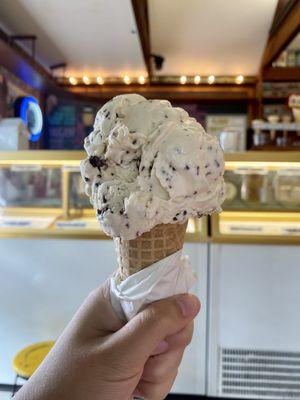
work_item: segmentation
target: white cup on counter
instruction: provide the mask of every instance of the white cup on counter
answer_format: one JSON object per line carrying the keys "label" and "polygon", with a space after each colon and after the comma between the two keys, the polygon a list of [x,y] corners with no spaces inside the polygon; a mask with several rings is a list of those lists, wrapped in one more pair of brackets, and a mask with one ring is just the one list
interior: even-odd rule
{"label": "white cup on counter", "polygon": [[228,127],[230,128],[225,128],[221,133],[220,131],[219,137],[221,146],[225,153],[226,152],[234,152],[239,151],[240,133],[232,128]]}

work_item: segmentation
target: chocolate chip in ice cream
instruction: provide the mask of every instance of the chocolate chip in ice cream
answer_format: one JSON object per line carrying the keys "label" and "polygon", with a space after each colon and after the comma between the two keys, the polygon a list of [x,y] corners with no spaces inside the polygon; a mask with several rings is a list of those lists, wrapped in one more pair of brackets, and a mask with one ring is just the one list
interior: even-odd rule
{"label": "chocolate chip in ice cream", "polygon": [[97,156],[90,156],[89,159],[90,164],[95,168],[98,168],[100,171],[100,168],[107,165],[107,161]]}
{"label": "chocolate chip in ice cream", "polygon": [[101,209],[97,209],[97,213],[100,217],[101,216],[107,211],[108,211],[109,207],[108,206]]}

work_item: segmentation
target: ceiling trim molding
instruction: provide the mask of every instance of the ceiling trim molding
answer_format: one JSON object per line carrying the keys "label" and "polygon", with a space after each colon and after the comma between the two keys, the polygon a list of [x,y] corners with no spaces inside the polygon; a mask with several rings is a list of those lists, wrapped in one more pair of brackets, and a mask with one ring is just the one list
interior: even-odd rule
{"label": "ceiling trim molding", "polygon": [[285,48],[292,40],[296,36],[300,29],[300,0],[289,0],[281,11],[278,17],[274,16],[278,21],[273,27],[262,58],[261,70],[263,70],[271,65]]}
{"label": "ceiling trim molding", "polygon": [[131,0],[132,6],[134,13],[139,35],[141,45],[145,64],[150,82],[151,82],[152,74],[151,54],[150,35],[148,5],[147,0]]}

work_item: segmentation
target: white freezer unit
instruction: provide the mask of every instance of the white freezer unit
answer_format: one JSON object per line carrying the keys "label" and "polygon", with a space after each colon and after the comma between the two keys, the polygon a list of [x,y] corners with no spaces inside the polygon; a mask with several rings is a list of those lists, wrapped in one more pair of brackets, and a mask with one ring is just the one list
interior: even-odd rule
{"label": "white freezer unit", "polygon": [[246,245],[212,244],[210,250],[209,282],[208,375],[208,395],[215,396],[272,399],[300,399],[300,246]]}
{"label": "white freezer unit", "polygon": [[195,286],[192,290],[200,299],[201,303],[201,310],[195,321],[193,338],[191,343],[185,351],[183,359],[179,369],[179,373],[172,389],[172,393],[194,394],[203,395],[205,394],[206,375],[206,344],[207,298],[207,273],[208,251],[208,244],[204,243],[185,243],[184,248],[184,254],[188,254],[193,268],[197,274],[198,280]]}

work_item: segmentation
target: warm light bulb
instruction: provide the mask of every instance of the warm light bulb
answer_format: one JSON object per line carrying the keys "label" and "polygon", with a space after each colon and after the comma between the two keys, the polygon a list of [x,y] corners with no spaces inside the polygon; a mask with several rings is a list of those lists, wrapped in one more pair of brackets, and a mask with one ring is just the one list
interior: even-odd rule
{"label": "warm light bulb", "polygon": [[102,85],[104,84],[104,80],[101,76],[97,76],[96,80],[97,82],[97,84]]}
{"label": "warm light bulb", "polygon": [[82,81],[87,85],[91,84],[90,83],[90,78],[87,76],[83,76]]}
{"label": "warm light bulb", "polygon": [[208,82],[209,84],[213,84],[215,81],[215,76],[214,75],[210,75],[208,78]]}
{"label": "warm light bulb", "polygon": [[69,77],[69,80],[70,84],[75,85],[79,82],[78,81],[75,77]]}
{"label": "warm light bulb", "polygon": [[194,77],[194,82],[195,84],[199,84],[201,81],[201,76],[197,75]]}
{"label": "warm light bulb", "polygon": [[138,81],[140,84],[144,84],[145,82],[145,77],[142,75],[138,77]]}
{"label": "warm light bulb", "polygon": [[182,84],[186,84],[187,80],[187,77],[185,76],[181,76],[180,79],[180,83]]}
{"label": "warm light bulb", "polygon": [[242,75],[238,75],[235,80],[236,84],[242,84],[244,81],[244,76]]}
{"label": "warm light bulb", "polygon": [[127,76],[124,76],[123,80],[126,85],[127,83],[127,85],[131,83],[131,81],[130,77],[126,75]]}

